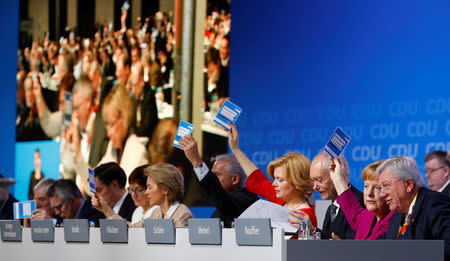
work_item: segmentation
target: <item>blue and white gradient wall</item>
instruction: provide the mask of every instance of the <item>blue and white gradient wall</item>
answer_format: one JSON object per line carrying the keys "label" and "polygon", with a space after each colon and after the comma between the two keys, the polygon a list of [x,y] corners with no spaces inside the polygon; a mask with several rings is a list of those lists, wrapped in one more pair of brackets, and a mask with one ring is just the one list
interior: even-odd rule
{"label": "blue and white gradient wall", "polygon": [[0,16],[0,26],[1,30],[0,39],[0,121],[0,173],[7,177],[14,177],[14,171],[15,126],[16,112],[16,92],[17,52],[19,29],[19,1],[8,1],[2,0],[0,3],[1,7]]}
{"label": "blue and white gradient wall", "polygon": [[358,1],[354,0],[332,1],[250,1],[233,1],[231,6],[232,20],[230,95],[233,102],[241,106],[244,111],[237,123],[241,136],[241,149],[264,171],[270,161],[290,151],[298,151],[312,159],[323,147],[336,126],[340,126],[353,138],[344,154],[349,161],[351,182],[362,190],[361,169],[373,161],[398,155],[408,155],[415,158],[423,171],[423,156],[431,150],[450,150],[450,1]]}

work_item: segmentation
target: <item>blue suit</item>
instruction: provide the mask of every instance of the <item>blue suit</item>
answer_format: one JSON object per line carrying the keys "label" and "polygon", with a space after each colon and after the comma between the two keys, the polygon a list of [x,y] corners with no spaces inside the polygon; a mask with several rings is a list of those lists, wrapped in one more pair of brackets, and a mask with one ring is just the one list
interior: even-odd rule
{"label": "blue suit", "polygon": [[[445,260],[450,260],[450,198],[442,193],[430,190],[426,188],[420,188],[418,194],[416,202],[414,206],[410,224],[403,235],[398,238],[400,240],[445,240]],[[395,213],[390,220],[388,228],[385,234],[381,235],[378,239],[397,239],[399,227],[403,225],[405,215],[401,213]]]}

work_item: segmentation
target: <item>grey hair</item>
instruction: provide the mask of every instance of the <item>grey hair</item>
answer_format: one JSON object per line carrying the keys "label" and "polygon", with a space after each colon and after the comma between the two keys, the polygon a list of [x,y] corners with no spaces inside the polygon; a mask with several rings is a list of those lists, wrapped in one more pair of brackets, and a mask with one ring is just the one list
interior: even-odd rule
{"label": "grey hair", "polygon": [[74,182],[70,180],[60,179],[61,180],[57,180],[52,186],[51,185],[47,191],[47,196],[50,198],[54,196],[57,196],[63,202],[68,202],[73,195],[75,198],[82,199],[82,196],[78,188]]}
{"label": "grey hair", "polygon": [[242,168],[236,158],[233,154],[220,154],[222,155],[217,155],[215,158],[216,162],[218,161],[222,161],[227,162],[225,169],[228,175],[230,176],[234,174],[238,174],[240,178],[239,185],[241,187],[243,187],[245,183],[247,176]]}
{"label": "grey hair", "polygon": [[[311,164],[311,168],[314,167],[328,171],[330,167],[331,163],[330,156],[324,151],[322,151],[316,155],[313,160]],[[341,159],[343,167],[346,171],[344,171],[344,173],[347,179],[349,178],[349,169],[347,160],[342,156],[338,157]]]}
{"label": "grey hair", "polygon": [[75,82],[73,90],[73,93],[79,93],[84,99],[88,98],[92,101],[94,98],[94,91],[91,80],[90,80],[88,76],[84,74],[82,74],[79,79]]}
{"label": "grey hair", "polygon": [[39,189],[44,189],[46,192],[56,181],[54,179],[50,178],[45,178],[40,181],[34,186],[33,191],[35,191]]}
{"label": "grey hair", "polygon": [[413,180],[416,186],[421,187],[425,187],[425,182],[419,170],[416,162],[413,158],[405,156],[397,156],[386,160],[376,169],[375,175],[378,177],[383,171],[387,169],[391,170],[398,179],[404,181],[409,179]]}

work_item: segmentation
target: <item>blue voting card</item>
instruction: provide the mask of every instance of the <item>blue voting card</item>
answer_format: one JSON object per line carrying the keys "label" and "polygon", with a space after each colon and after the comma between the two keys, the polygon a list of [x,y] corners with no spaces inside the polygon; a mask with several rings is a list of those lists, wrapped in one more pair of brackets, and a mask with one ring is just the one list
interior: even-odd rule
{"label": "blue voting card", "polygon": [[179,142],[185,135],[189,135],[192,133],[194,126],[194,125],[185,121],[181,121],[177,130],[177,132],[175,138],[173,142],[173,146],[178,147],[176,148],[183,149],[179,146]]}
{"label": "blue voting card", "polygon": [[13,203],[14,219],[32,218],[32,213],[36,208],[36,204],[34,200],[30,200],[32,201],[27,201],[17,202]]}
{"label": "blue voting card", "polygon": [[64,110],[65,120],[69,122],[71,121],[72,108],[73,106],[72,93],[68,92],[64,92],[64,99],[65,97],[64,104]]}
{"label": "blue voting card", "polygon": [[93,170],[89,168],[88,170],[89,174],[89,182],[90,192],[94,194],[96,193],[95,182],[95,174]]}
{"label": "blue voting card", "polygon": [[237,119],[243,110],[237,106],[227,99],[222,106],[213,121],[227,130],[230,130],[230,125],[226,122],[230,122],[234,125]]}
{"label": "blue voting card", "polygon": [[331,136],[329,140],[324,148],[325,152],[327,152],[332,158],[339,157],[342,153],[350,141],[350,137],[339,127],[338,126]]}

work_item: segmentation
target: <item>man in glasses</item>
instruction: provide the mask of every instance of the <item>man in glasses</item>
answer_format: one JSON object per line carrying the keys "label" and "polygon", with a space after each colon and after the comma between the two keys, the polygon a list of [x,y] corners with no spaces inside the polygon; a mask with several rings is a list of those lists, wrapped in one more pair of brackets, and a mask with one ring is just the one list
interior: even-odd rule
{"label": "man in glasses", "polygon": [[418,168],[415,160],[411,157],[399,156],[388,159],[377,168],[376,174],[379,178],[379,183],[381,187],[380,193],[380,197],[384,199],[388,205],[390,210],[396,212],[390,220],[387,232],[379,237],[382,239],[388,239],[411,240],[418,239],[445,240],[445,256],[446,260],[450,260],[450,198],[442,193],[436,192],[426,188],[424,180]]}
{"label": "man in glasses", "polygon": [[446,157],[448,152],[440,151],[433,151],[428,153],[425,157],[425,167],[426,171],[425,176],[427,180],[427,184],[430,189],[436,191],[442,192],[450,197],[450,163]]}
{"label": "man in glasses", "polygon": [[36,210],[33,211],[31,218],[24,219],[24,227],[30,227],[30,220],[38,220],[53,219],[54,224],[57,224],[61,222],[60,217],[55,215],[54,210],[51,208],[49,199],[47,195],[48,190],[56,181],[50,178],[45,178],[37,183],[33,189],[34,196],[33,200],[34,199],[36,203]]}
{"label": "man in glasses", "polygon": [[[332,204],[327,209],[322,227],[321,234],[321,239],[354,239],[355,233],[350,226],[344,214],[336,200],[338,195],[330,176],[330,167],[331,163],[330,156],[325,152],[320,152],[312,161],[310,169],[310,177],[313,182],[313,187],[320,195],[323,200],[331,200]],[[341,156],[345,173],[346,181],[349,185],[350,189],[363,207],[364,207],[363,194],[354,186],[349,183],[349,171],[347,161]],[[290,214],[300,219],[307,219],[308,216],[303,213],[299,213],[295,212]]]}
{"label": "man in glasses", "polygon": [[95,209],[93,207],[89,200],[84,200],[78,188],[74,182],[70,180],[58,180],[48,189],[47,194],[50,204],[51,209],[53,210],[55,214],[61,218],[56,225],[63,226],[63,219],[87,219],[94,222],[95,226],[99,226],[99,219],[104,219],[105,217],[102,213]]}

